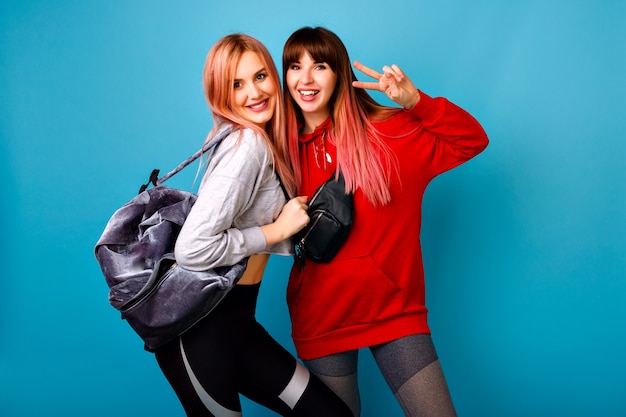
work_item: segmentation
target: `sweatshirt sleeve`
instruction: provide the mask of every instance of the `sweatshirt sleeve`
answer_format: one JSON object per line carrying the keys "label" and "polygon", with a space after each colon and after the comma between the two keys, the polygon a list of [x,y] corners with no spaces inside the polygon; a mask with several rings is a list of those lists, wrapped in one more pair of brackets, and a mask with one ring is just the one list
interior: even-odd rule
{"label": "sweatshirt sleeve", "polygon": [[266,241],[263,233],[258,225],[245,228],[238,228],[234,226],[235,219],[251,205],[258,190],[259,173],[267,162],[267,149],[261,139],[248,129],[244,129],[242,138],[238,132],[233,132],[219,145],[205,174],[198,192],[198,198],[184,224],[177,240],[175,248],[175,255],[177,263],[184,268],[197,271],[211,269],[216,267],[232,265],[246,257],[262,251],[266,248]]}
{"label": "sweatshirt sleeve", "polygon": [[430,159],[432,163],[433,174],[437,175],[453,168],[463,163],[477,155],[487,147],[489,141],[486,133],[477,120],[466,111],[443,97],[432,98],[420,90],[420,101],[411,109],[406,111],[411,117],[420,121],[425,133],[429,138],[432,146],[432,151]]}

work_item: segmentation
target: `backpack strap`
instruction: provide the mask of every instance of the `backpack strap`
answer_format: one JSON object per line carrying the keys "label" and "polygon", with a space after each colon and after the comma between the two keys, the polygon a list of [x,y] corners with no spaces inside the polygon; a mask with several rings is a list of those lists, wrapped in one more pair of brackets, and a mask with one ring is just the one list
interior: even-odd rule
{"label": "backpack strap", "polygon": [[283,182],[282,182],[281,178],[276,170],[274,170],[274,172],[278,180],[280,186],[287,202],[291,199],[291,198],[285,187]]}
{"label": "backpack strap", "polygon": [[221,129],[197,151],[178,165],[178,166],[160,178],[158,177],[160,170],[158,169],[153,169],[146,184],[141,185],[139,192],[140,193],[146,190],[151,183],[155,186],[161,185],[164,182],[193,162],[201,156],[202,154],[207,153],[208,160],[210,160],[215,150],[225,137],[231,133],[232,127],[229,126]]}

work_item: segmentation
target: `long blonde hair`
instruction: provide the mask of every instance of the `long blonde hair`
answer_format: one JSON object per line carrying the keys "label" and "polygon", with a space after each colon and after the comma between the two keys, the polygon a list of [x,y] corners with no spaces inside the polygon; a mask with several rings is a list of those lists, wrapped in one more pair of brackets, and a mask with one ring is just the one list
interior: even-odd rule
{"label": "long blonde hair", "polygon": [[286,74],[291,64],[300,60],[302,54],[307,53],[317,62],[326,62],[336,74],[337,80],[334,92],[329,103],[333,127],[332,135],[337,148],[337,162],[344,176],[347,190],[354,191],[359,187],[372,204],[387,204],[390,200],[390,176],[392,169],[397,169],[395,157],[373,127],[370,119],[386,119],[401,109],[379,105],[365,90],[352,87],[352,81],[356,80],[345,45],[336,34],[322,27],[303,27],[292,34],[284,45],[282,61],[283,67],[283,91],[285,102],[287,136],[291,158],[296,180],[300,185],[302,172],[298,155],[298,128],[303,122],[303,113],[289,92],[286,82]]}
{"label": "long blonde hair", "polygon": [[[219,39],[208,53],[204,67],[203,82],[206,100],[213,114],[214,126],[212,133],[218,129],[220,124],[227,122],[232,124],[236,129],[249,128],[254,130],[264,138],[272,154],[274,166],[285,186],[291,195],[295,194],[296,182],[289,156],[285,130],[283,97],[280,93],[280,79],[275,65],[267,48],[258,40],[248,35],[242,34],[232,34]],[[233,82],[237,65],[241,57],[247,50],[257,53],[268,72],[270,82],[274,83],[277,94],[274,114],[264,130],[244,118],[233,110],[234,93]]]}

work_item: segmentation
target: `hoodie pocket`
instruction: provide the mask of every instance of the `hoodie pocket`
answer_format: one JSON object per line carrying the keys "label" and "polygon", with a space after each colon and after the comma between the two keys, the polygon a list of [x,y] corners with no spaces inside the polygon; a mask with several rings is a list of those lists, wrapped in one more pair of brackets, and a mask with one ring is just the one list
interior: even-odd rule
{"label": "hoodie pocket", "polygon": [[298,286],[293,288],[289,298],[290,307],[294,324],[294,336],[303,337],[312,337],[344,328],[368,324],[391,318],[400,314],[402,310],[402,290],[380,268],[370,256],[348,259],[336,259],[329,265],[312,265],[308,263],[303,273],[298,278]]}

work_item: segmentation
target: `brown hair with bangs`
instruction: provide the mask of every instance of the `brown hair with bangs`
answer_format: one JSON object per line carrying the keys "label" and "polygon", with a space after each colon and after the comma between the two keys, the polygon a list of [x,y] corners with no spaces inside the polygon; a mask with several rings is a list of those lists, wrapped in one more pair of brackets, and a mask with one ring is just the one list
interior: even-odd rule
{"label": "brown hair with bangs", "polygon": [[292,34],[285,43],[282,56],[283,92],[285,105],[288,146],[296,181],[301,182],[301,168],[298,153],[298,130],[304,121],[302,111],[290,94],[286,81],[286,74],[292,64],[299,61],[304,54],[309,54],[314,61],[327,63],[337,76],[337,82],[329,104],[333,127],[331,134],[337,148],[337,162],[345,178],[347,191],[354,191],[359,187],[373,204],[385,204],[390,201],[389,182],[389,174],[395,163],[395,159],[384,142],[379,137],[370,120],[387,118],[401,109],[379,105],[365,90],[352,87],[352,82],[357,80],[351,65],[348,53],[343,43],[336,34],[322,27],[303,27]]}

